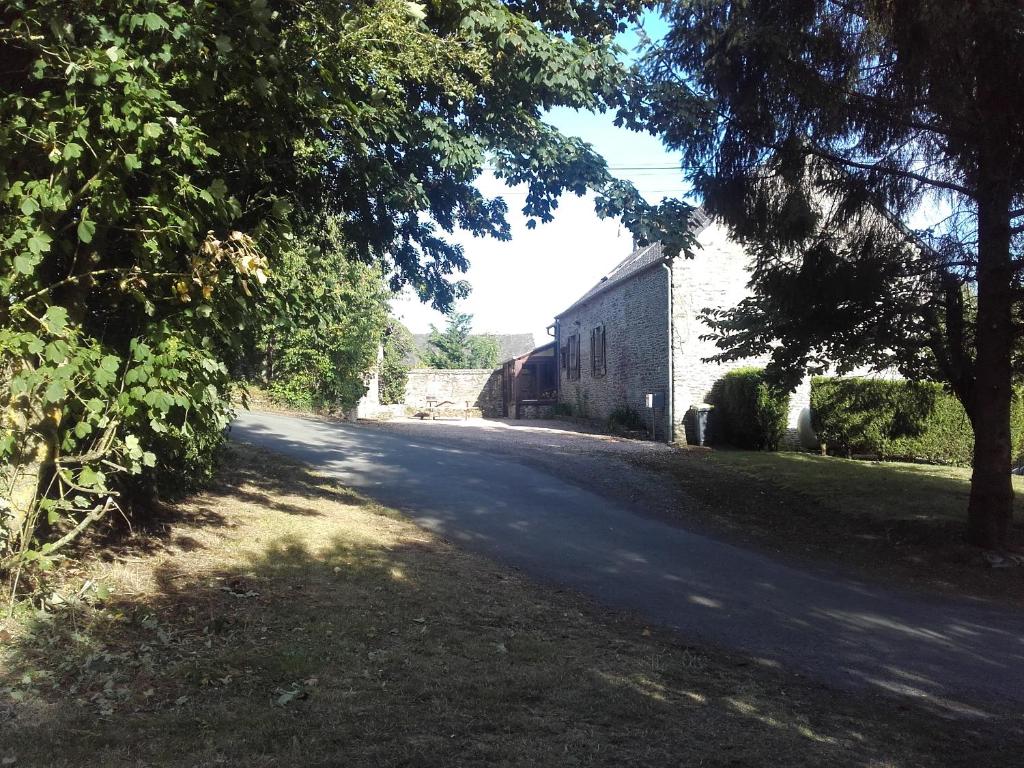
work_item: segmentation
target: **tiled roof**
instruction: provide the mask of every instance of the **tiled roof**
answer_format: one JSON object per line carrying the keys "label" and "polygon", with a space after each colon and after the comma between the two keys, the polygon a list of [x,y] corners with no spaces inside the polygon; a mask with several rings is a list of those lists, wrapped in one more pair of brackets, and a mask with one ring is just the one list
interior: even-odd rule
{"label": "tiled roof", "polygon": [[[649,267],[665,260],[662,245],[659,241],[636,249],[617,265],[595,285],[578,299],[568,308],[555,317],[560,317],[593,298],[607,289],[629,277],[645,270]],[[695,237],[710,224],[710,217],[700,208],[696,208],[691,216],[690,227],[692,233]]]}

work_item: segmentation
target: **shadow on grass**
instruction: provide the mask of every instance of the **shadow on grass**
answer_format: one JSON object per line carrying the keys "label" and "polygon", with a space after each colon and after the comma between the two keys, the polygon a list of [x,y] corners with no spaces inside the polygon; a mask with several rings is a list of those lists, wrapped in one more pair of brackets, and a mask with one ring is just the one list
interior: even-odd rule
{"label": "shadow on grass", "polygon": [[[207,559],[207,567],[190,570],[171,559],[152,562],[152,586],[133,595],[121,590],[104,605],[25,619],[27,631],[12,642],[0,671],[0,757],[15,757],[18,766],[161,765],[763,765],[1010,765],[1021,753],[1020,719],[951,720],[927,702],[831,691],[801,682],[756,659],[699,651],[620,619],[599,616],[575,599],[534,588],[494,564],[459,552],[405,523],[375,515],[346,490],[330,490],[323,479],[288,464],[251,474],[246,463],[202,501],[222,514],[213,531],[204,530],[207,513],[179,529]],[[294,497],[304,496],[333,505],[313,517],[293,515]]]}
{"label": "shadow on grass", "polygon": [[[963,527],[969,497],[971,472],[969,468],[825,457],[807,453],[787,452],[753,452],[719,449],[708,454],[709,461],[745,472],[754,472],[773,483],[824,501],[838,512],[870,515],[882,520],[915,518],[926,521],[948,521]],[[1018,513],[1024,513],[1024,494],[1019,494],[1016,503]],[[1013,477],[1017,491],[1024,491],[1024,478]]]}
{"label": "shadow on grass", "polygon": [[[680,490],[699,503],[685,510],[687,521],[712,534],[724,534],[743,543],[767,547],[772,552],[791,556],[808,563],[824,563],[829,568],[852,566],[860,575],[894,586],[918,586],[971,597],[993,598],[1024,605],[1024,583],[1020,569],[990,570],[979,551],[965,542],[968,475],[961,469],[867,462],[794,453],[774,454],[725,450],[683,449],[670,456],[648,456],[637,462],[672,476]],[[1018,540],[1024,540],[1024,515],[1019,514],[1015,529]],[[1024,503],[1024,494],[1018,494],[1018,504]]]}

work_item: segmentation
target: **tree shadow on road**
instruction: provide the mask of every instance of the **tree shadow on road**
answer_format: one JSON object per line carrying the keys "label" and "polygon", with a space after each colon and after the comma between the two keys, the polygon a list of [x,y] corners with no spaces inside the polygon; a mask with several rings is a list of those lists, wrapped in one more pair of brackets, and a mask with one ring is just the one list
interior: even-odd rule
{"label": "tree shadow on road", "polygon": [[187,502],[217,512],[220,522],[184,516],[172,535],[190,539],[191,547],[138,555],[134,563],[98,564],[90,576],[107,580],[115,592],[107,601],[89,600],[41,615],[22,614],[0,659],[0,757],[15,757],[18,766],[139,765],[598,765],[975,766],[1012,764],[1024,744],[1017,717],[955,718],[926,702],[865,692],[836,692],[794,677],[767,661],[690,647],[677,637],[600,610],[572,595],[536,587],[505,568],[466,553],[293,463],[242,447],[235,452],[218,487]]}

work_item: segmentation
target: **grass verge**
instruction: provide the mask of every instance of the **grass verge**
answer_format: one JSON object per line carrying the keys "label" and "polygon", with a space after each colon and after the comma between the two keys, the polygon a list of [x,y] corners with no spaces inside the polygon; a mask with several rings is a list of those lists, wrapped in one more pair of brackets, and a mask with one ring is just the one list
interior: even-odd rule
{"label": "grass verge", "polygon": [[[1024,605],[1024,567],[990,568],[979,550],[965,544],[966,514],[970,483],[969,469],[889,462],[864,461],[791,452],[761,452],[684,448],[674,452],[633,457],[632,461],[671,476],[685,494],[699,503],[676,509],[676,519],[738,542],[802,560],[849,568],[876,581]],[[1024,532],[1024,477],[1015,477],[1017,538]]]}
{"label": "grass verge", "polygon": [[[806,495],[847,515],[869,515],[878,520],[912,520],[962,523],[965,519],[970,487],[971,470],[966,468],[894,462],[863,461],[793,452],[762,452],[716,451],[710,455],[713,462],[756,478],[769,478],[774,485]],[[1013,475],[1012,480],[1016,494],[1015,511],[1018,517],[1024,514],[1024,477]]]}
{"label": "grass verge", "polygon": [[696,649],[627,619],[602,612],[576,597],[539,588],[494,563],[460,551],[389,511],[279,456],[236,445],[216,487],[177,506],[161,535],[66,571],[45,614],[23,607],[0,631],[0,759],[15,766],[275,766],[279,765],[470,766],[678,766],[975,766],[1012,764],[1024,745],[1021,718],[1010,714],[987,720],[950,720],[921,702],[829,690],[739,656]]}

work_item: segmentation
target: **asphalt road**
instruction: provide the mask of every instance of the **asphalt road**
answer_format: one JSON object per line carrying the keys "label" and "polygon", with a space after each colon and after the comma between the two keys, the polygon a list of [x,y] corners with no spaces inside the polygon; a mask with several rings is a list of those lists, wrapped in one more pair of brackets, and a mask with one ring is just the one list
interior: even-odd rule
{"label": "asphalt road", "polygon": [[[687,640],[745,652],[755,660],[842,686],[875,687],[914,698],[952,714],[969,715],[1005,711],[1003,704],[1024,705],[1024,613],[978,603],[905,594],[850,580],[802,571],[765,557],[636,513],[619,493],[613,498],[578,486],[530,462],[519,462],[511,451],[489,452],[488,441],[448,440],[430,425],[399,431],[260,413],[243,413],[234,424],[231,435],[301,459],[462,546],[518,567],[533,577],[578,590],[610,606],[624,608],[681,633]],[[608,458],[606,481],[618,477],[620,490],[636,480],[628,464]],[[559,443],[553,436],[548,444],[557,452]]]}

